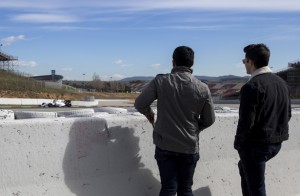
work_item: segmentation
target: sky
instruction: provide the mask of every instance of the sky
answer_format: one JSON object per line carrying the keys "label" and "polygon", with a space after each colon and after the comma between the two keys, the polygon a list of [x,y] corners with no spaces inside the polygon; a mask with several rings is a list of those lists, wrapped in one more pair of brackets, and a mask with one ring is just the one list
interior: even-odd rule
{"label": "sky", "polygon": [[0,0],[0,37],[1,51],[10,55],[18,57],[15,69],[20,72],[32,75],[48,75],[52,70],[56,70],[56,74],[63,75],[65,80],[92,80],[94,74],[98,75],[102,81],[117,80],[128,77],[139,76],[153,76],[163,73],[169,73],[172,68],[172,53],[177,46],[185,45],[192,47],[195,53],[194,75],[209,76],[217,76],[230,75],[245,76],[246,72],[242,60],[244,56],[243,48],[248,44],[259,43],[264,43],[272,50],[269,65],[275,72],[286,68],[288,63],[300,59],[300,1],[296,0],[201,0],[106,0]]}

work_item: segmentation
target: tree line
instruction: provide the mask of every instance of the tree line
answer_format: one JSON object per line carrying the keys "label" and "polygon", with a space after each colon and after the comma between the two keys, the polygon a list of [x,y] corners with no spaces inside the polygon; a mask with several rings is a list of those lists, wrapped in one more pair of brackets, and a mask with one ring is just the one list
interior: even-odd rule
{"label": "tree line", "polygon": [[75,88],[93,92],[131,92],[131,90],[130,83],[121,82],[117,81],[103,81],[101,80],[99,75],[95,73],[94,73],[91,81],[75,81],[65,80],[64,79],[63,84],[75,87]]}

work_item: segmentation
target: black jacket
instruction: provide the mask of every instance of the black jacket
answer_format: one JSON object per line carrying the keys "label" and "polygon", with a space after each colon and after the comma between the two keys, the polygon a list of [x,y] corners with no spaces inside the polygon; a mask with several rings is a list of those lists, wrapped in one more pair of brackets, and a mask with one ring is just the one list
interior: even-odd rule
{"label": "black jacket", "polygon": [[288,139],[289,135],[288,130],[288,123],[291,117],[291,105],[287,86],[281,78],[272,73],[266,73],[255,76],[242,87],[240,95],[240,100],[239,119],[234,143],[234,147],[238,149],[243,146],[278,143]]}

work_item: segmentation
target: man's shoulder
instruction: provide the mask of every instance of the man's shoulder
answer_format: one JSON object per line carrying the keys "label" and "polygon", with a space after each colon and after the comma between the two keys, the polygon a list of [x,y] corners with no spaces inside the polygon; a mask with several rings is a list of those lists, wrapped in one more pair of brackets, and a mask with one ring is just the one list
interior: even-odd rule
{"label": "man's shoulder", "polygon": [[281,77],[274,73],[264,73],[266,74],[262,74],[255,77],[249,81],[250,84],[259,83],[267,85],[270,83],[278,82],[285,83],[283,79]]}
{"label": "man's shoulder", "polygon": [[199,86],[206,88],[208,88],[208,84],[198,79],[197,77],[193,76],[192,75],[193,81],[194,83]]}
{"label": "man's shoulder", "polygon": [[156,77],[162,77],[170,75],[169,73],[165,74],[157,74]]}
{"label": "man's shoulder", "polygon": [[170,75],[170,73],[166,73],[168,74],[157,74],[155,78],[153,79],[156,80],[162,80],[169,77]]}

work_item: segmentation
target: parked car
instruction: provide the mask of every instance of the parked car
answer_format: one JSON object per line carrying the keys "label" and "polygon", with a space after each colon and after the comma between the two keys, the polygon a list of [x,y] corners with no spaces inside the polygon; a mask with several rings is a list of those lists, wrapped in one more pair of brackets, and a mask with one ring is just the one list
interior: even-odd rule
{"label": "parked car", "polygon": [[71,107],[71,100],[53,100],[52,102],[46,103],[45,102],[41,104],[41,107]]}

